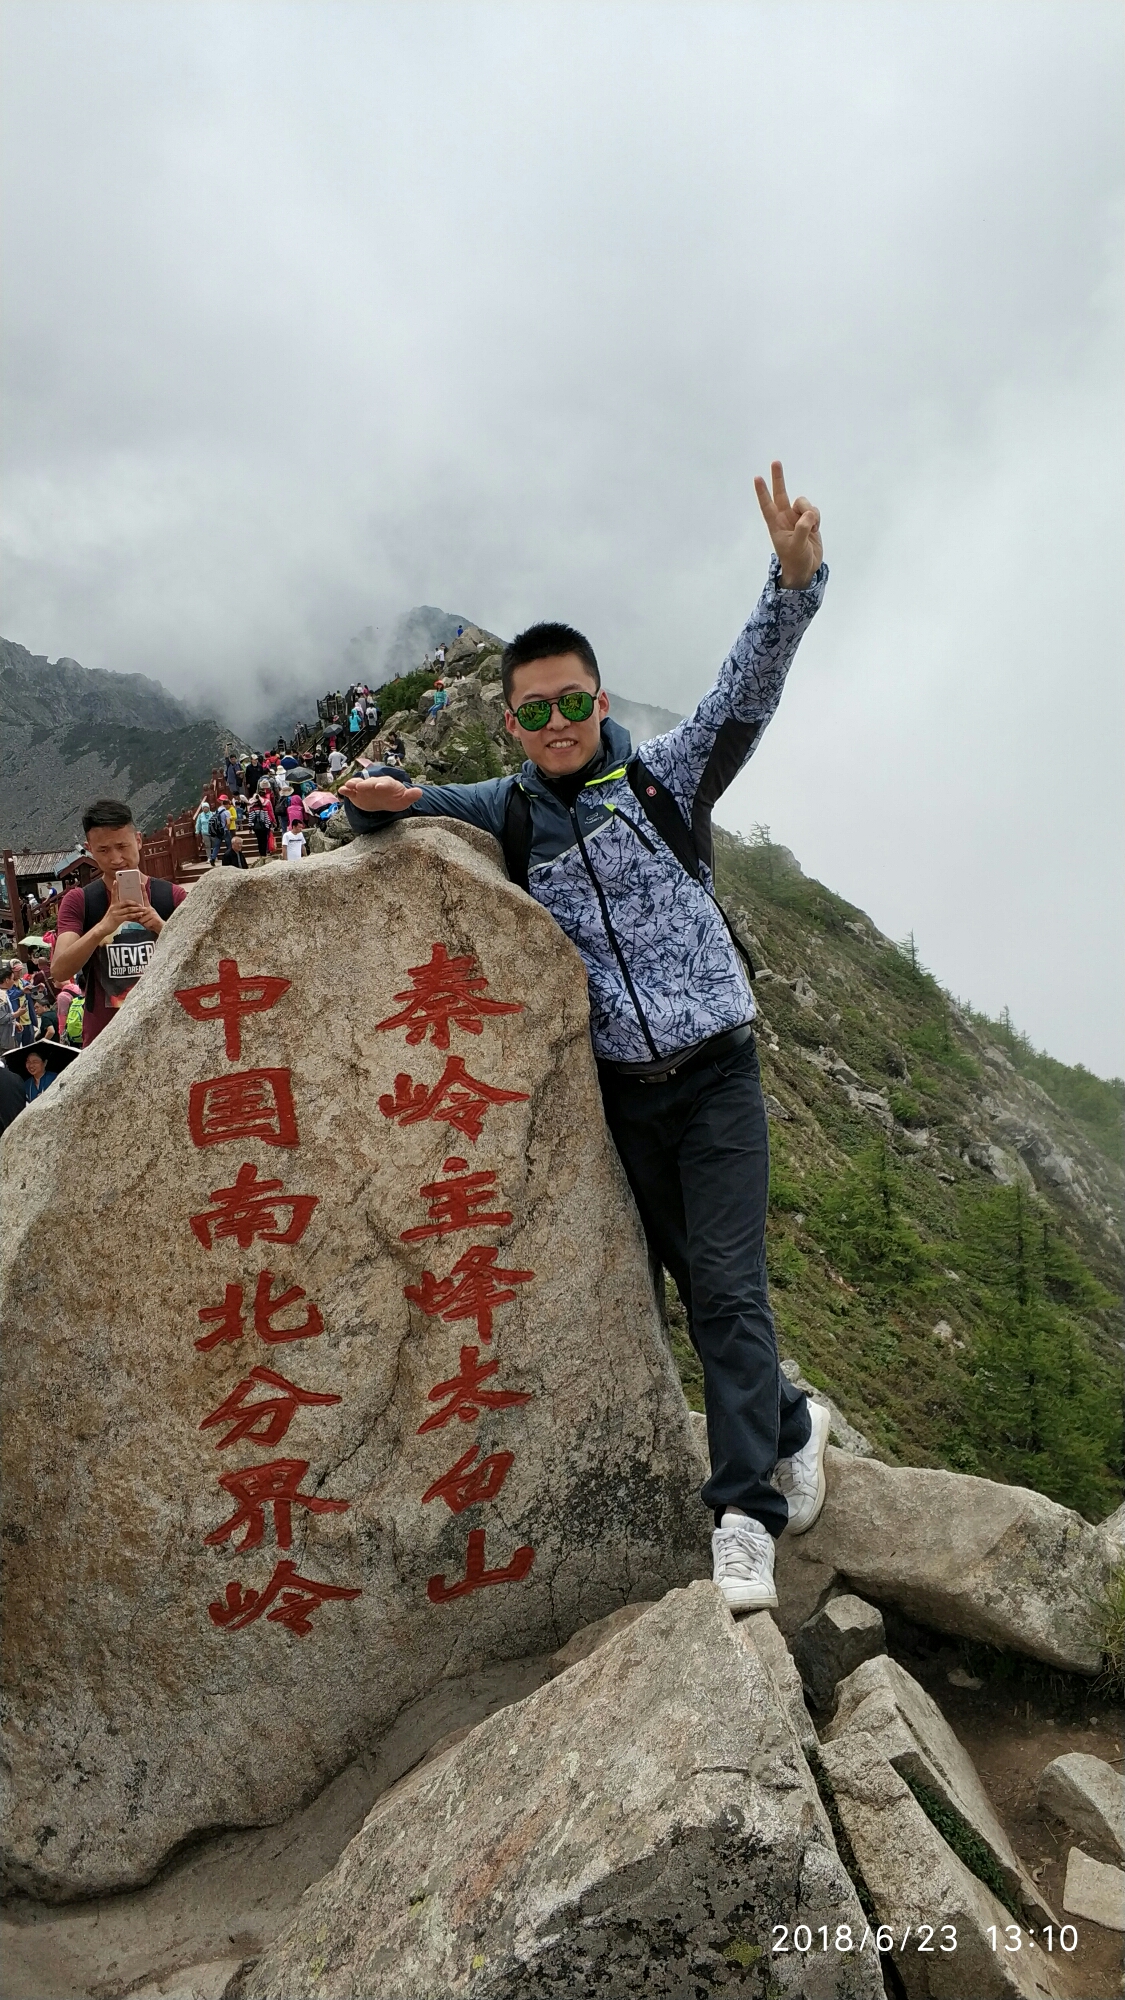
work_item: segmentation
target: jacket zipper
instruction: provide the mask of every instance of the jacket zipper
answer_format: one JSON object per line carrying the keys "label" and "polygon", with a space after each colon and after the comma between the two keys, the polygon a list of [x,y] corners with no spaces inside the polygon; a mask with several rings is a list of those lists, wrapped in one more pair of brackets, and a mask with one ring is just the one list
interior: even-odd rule
{"label": "jacket zipper", "polygon": [[611,922],[607,903],[602,886],[592,865],[578,821],[576,807],[572,805],[569,811],[579,850],[597,898],[606,935],[619,966],[630,999],[646,1042],[654,1061],[662,1061],[660,1052],[657,1048],[631,978],[622,950]]}

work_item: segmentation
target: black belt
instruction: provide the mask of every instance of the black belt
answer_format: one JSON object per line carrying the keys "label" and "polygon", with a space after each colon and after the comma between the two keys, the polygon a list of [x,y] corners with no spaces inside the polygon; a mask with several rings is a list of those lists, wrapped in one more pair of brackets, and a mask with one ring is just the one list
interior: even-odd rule
{"label": "black belt", "polygon": [[667,1063],[643,1069],[602,1059],[598,1060],[598,1072],[619,1081],[647,1083],[663,1083],[673,1078],[687,1075],[741,1048],[753,1039],[752,1023],[747,1022],[729,1031],[716,1035],[682,1058],[671,1057]]}

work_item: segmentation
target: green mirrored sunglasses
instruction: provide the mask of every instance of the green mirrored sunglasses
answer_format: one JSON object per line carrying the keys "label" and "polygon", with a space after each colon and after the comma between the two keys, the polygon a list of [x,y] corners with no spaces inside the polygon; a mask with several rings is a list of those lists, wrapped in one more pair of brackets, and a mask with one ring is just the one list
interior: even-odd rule
{"label": "green mirrored sunglasses", "polygon": [[572,690],[564,693],[554,701],[546,699],[536,699],[525,702],[515,709],[515,717],[522,728],[530,732],[540,731],[548,725],[553,708],[557,708],[560,716],[565,722],[576,723],[587,721],[594,711],[596,696],[587,690]]}

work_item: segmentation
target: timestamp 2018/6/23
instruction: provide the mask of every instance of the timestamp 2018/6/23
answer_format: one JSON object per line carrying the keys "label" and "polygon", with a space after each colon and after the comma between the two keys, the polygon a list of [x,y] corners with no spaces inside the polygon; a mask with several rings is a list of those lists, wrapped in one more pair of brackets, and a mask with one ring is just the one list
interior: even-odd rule
{"label": "timestamp 2018/6/23", "polygon": [[[880,1954],[902,1953],[910,1949],[922,1953],[939,1952],[947,1954],[957,1951],[956,1925],[940,1922],[934,1926],[926,1923],[907,1925],[899,1935],[891,1925],[866,1926],[858,1939],[851,1925],[809,1927],[774,1924],[771,1954],[778,1955],[794,1952],[804,1956],[815,1952],[851,1953],[871,1949]],[[1071,1953],[1077,1949],[1078,1933],[1074,1925],[1045,1925],[1038,1929],[1013,1924],[1005,1927],[988,1926],[985,1930],[993,1951],[1017,1952],[1024,1948]]]}

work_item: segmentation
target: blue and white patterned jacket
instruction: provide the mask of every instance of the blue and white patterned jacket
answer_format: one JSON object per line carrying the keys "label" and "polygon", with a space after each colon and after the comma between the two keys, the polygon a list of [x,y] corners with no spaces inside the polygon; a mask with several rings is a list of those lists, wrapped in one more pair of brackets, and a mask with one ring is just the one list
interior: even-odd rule
{"label": "blue and white patterned jacket", "polygon": [[[627,732],[610,718],[603,724],[601,760],[569,809],[529,760],[516,775],[465,785],[426,785],[409,815],[454,817],[502,837],[509,793],[518,782],[531,802],[530,891],[578,947],[587,966],[593,1043],[596,1055],[609,1061],[650,1062],[753,1019],[754,1003],[743,966],[717,908],[705,890],[689,876],[639,808],[623,769],[632,749]],[[773,557],[766,588],[726,660],[715,685],[683,724],[642,744],[639,755],[651,773],[670,789],[693,832],[709,886],[713,805],[751,755],[776,707],[799,641],[821,602],[828,575],[826,564],[803,591],[781,589],[777,559]],[[348,820],[358,833],[373,833],[403,815],[365,813],[347,801]],[[602,901],[630,976],[627,983],[607,930]]]}

